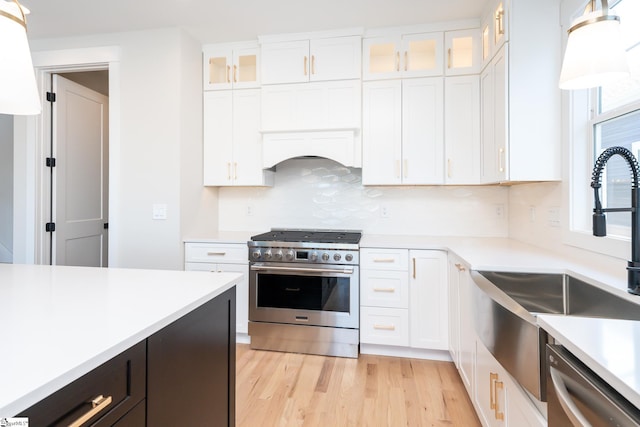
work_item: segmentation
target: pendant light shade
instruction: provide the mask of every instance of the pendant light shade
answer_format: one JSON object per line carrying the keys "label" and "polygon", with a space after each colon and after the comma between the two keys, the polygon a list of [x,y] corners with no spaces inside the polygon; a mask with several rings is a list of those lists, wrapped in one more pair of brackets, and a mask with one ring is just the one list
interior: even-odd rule
{"label": "pendant light shade", "polygon": [[[602,10],[588,12],[573,23],[569,31],[569,35],[561,72],[559,85],[561,89],[582,89],[596,87],[629,75],[627,56],[623,43],[619,17],[609,13],[607,0],[602,0]],[[594,0],[591,4],[591,8],[595,9]]]}
{"label": "pendant light shade", "polygon": [[0,113],[18,115],[32,115],[41,113],[41,106],[26,31],[26,19],[23,9],[16,0],[10,1],[0,0],[0,37],[1,41],[0,60]]}

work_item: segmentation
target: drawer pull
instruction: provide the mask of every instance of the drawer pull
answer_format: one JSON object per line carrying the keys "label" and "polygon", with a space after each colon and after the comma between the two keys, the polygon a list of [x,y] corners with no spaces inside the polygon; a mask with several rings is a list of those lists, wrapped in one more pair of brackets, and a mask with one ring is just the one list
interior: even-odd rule
{"label": "drawer pull", "polygon": [[225,256],[226,254],[226,252],[207,252],[207,255],[210,256]]}
{"label": "drawer pull", "polygon": [[394,331],[395,329],[395,325],[384,325],[374,324],[373,327],[374,329],[379,330],[383,330]]}
{"label": "drawer pull", "polygon": [[393,293],[395,292],[395,288],[373,288],[374,292],[382,292]]}
{"label": "drawer pull", "polygon": [[460,270],[461,272],[466,271],[466,269],[462,264],[458,263],[456,263],[455,266],[459,272]]}
{"label": "drawer pull", "polygon": [[103,397],[103,395],[99,395],[91,401],[92,408],[70,424],[69,423],[69,427],[80,427],[90,419],[110,405],[112,401],[112,396]]}
{"label": "drawer pull", "polygon": [[372,261],[375,263],[391,263],[395,262],[395,259],[393,258],[377,258]]}

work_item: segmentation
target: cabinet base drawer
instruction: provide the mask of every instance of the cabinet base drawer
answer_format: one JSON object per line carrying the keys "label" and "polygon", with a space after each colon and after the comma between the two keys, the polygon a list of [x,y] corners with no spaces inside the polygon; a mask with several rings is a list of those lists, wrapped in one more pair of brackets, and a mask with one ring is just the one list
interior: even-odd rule
{"label": "cabinet base drawer", "polygon": [[360,338],[361,343],[379,344],[401,346],[409,346],[409,330],[408,309],[403,309],[368,307],[361,307]]}
{"label": "cabinet base drawer", "polygon": [[[141,342],[101,365],[50,396],[27,409],[20,416],[29,418],[29,424],[35,426],[68,425],[80,419],[86,419],[83,425],[110,426],[114,424],[146,397],[146,342]],[[104,399],[97,399],[100,395]]]}

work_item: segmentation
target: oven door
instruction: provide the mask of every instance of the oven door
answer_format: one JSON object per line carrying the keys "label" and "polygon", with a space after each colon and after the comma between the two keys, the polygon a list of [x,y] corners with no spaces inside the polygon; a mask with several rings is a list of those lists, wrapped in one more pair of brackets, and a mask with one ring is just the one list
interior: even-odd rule
{"label": "oven door", "polygon": [[249,320],[255,322],[265,322],[349,328],[359,329],[359,266],[320,266],[311,264],[255,263],[250,266],[249,291]]}

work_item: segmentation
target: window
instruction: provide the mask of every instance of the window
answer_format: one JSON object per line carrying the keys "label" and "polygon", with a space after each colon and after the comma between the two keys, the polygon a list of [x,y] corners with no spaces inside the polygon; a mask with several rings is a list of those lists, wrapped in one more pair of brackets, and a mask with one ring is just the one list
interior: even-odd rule
{"label": "window", "polygon": [[[640,159],[640,2],[636,0],[621,0],[611,3],[611,10],[621,18],[621,27],[630,65],[631,77],[591,91],[588,102],[585,97],[582,108],[590,109],[588,126],[592,141],[588,161],[591,168],[600,154],[606,149],[615,146],[622,146],[630,150]],[[631,173],[625,159],[616,155],[609,160],[603,172],[601,196],[604,207],[631,207]],[[631,215],[627,212],[607,213],[607,236],[628,238],[630,234]],[[591,224],[584,216],[591,214],[593,206],[593,196],[583,198],[590,206],[578,206],[574,203],[574,211],[583,218],[573,223],[579,227],[590,228]],[[591,177],[591,170],[586,171],[574,162],[574,169],[579,169],[581,173]],[[581,142],[574,140],[574,152]],[[574,119],[573,127],[580,126]],[[583,191],[593,191],[589,187]]]}

